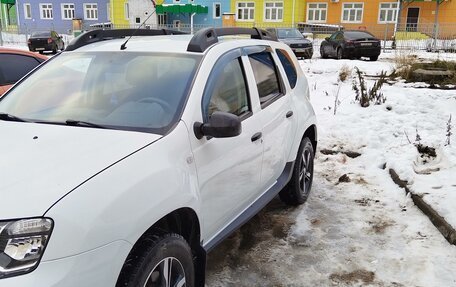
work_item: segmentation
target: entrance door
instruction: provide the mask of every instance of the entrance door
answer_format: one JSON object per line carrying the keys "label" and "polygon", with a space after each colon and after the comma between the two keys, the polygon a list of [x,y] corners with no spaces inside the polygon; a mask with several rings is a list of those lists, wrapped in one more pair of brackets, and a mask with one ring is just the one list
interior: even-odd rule
{"label": "entrance door", "polygon": [[420,9],[416,7],[410,7],[409,9],[408,7],[407,20],[406,27],[407,31],[415,32],[417,31],[419,16],[419,11]]}

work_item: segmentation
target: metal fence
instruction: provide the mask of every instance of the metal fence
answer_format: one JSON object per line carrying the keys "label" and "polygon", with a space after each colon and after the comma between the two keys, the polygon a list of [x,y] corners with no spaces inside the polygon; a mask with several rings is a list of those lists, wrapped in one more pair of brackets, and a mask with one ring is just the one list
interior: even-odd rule
{"label": "metal fence", "polygon": [[[414,50],[456,52],[456,32],[455,25],[442,23],[436,24],[423,21],[412,25],[403,20],[400,24],[393,23],[380,25],[378,24],[356,26],[352,26],[337,24],[320,24],[296,23],[294,26],[300,30],[305,36],[313,42],[315,48],[318,49],[322,41],[336,31],[341,30],[361,29],[368,31],[381,40],[383,49]],[[0,46],[15,45],[27,45],[27,40],[36,29],[24,27],[0,28]],[[152,29],[174,29],[189,33],[193,33],[201,29],[210,26],[194,24],[193,27],[189,24],[180,23],[179,25],[172,24],[160,25],[145,25],[141,28]],[[139,28],[139,25],[134,26],[126,25],[114,25],[108,23],[83,27],[84,30],[101,29]],[[75,34],[63,34],[62,36],[67,45],[74,38]],[[274,24],[275,27],[290,27],[294,25],[289,24],[284,23],[280,25]],[[267,28],[270,26],[253,24],[256,28]],[[253,23],[246,23],[237,26],[251,27]]]}

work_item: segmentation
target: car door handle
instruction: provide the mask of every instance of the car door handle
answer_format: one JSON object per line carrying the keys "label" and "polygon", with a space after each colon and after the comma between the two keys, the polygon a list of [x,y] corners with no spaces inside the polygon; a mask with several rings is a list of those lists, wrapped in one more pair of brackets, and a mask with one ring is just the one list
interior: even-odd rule
{"label": "car door handle", "polygon": [[286,118],[289,118],[293,116],[293,111],[288,111],[286,114]]}
{"label": "car door handle", "polygon": [[260,132],[255,133],[251,138],[251,141],[254,142],[258,140],[262,137],[262,133]]}

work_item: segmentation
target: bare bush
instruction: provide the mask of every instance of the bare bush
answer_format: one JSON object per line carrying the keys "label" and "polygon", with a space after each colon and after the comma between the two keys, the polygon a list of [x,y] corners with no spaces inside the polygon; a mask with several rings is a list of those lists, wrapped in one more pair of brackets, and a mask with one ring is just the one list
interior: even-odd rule
{"label": "bare bush", "polygon": [[360,68],[355,67],[355,71],[356,75],[353,81],[352,88],[356,92],[355,101],[360,103],[361,107],[368,107],[372,103],[375,105],[379,105],[385,103],[386,99],[384,95],[381,91],[383,84],[386,83],[386,72],[382,71],[380,75],[378,80],[374,83],[373,87],[368,90],[366,84],[364,77],[364,73],[358,69]]}
{"label": "bare bush", "polygon": [[447,123],[446,138],[445,146],[450,145],[451,145],[450,138],[451,140],[451,135],[453,134],[452,131],[452,127],[451,122],[452,116],[451,113],[449,119]]}

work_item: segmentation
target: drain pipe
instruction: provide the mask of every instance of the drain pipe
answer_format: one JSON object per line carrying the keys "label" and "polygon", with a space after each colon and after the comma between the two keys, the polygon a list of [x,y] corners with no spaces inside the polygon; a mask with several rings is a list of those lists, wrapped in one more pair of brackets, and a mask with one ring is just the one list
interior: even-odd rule
{"label": "drain pipe", "polygon": [[439,30],[439,24],[438,20],[439,12],[439,7],[441,3],[440,0],[437,0],[436,3],[435,19],[434,26],[434,37],[433,46],[433,50],[436,50],[437,43],[437,39]]}
{"label": "drain pipe", "polygon": [[295,11],[296,0],[293,0],[292,9],[292,27],[295,27],[295,17],[296,9]]}
{"label": "drain pipe", "polygon": [[402,7],[401,6],[401,0],[398,0],[397,3],[397,10],[395,26],[394,31],[394,37],[396,37],[396,34],[397,32],[401,14]]}
{"label": "drain pipe", "polygon": [[193,18],[196,14],[197,13],[191,13],[190,18],[190,27],[191,31],[190,31],[192,35],[194,32],[193,23],[193,21],[194,23]]}

